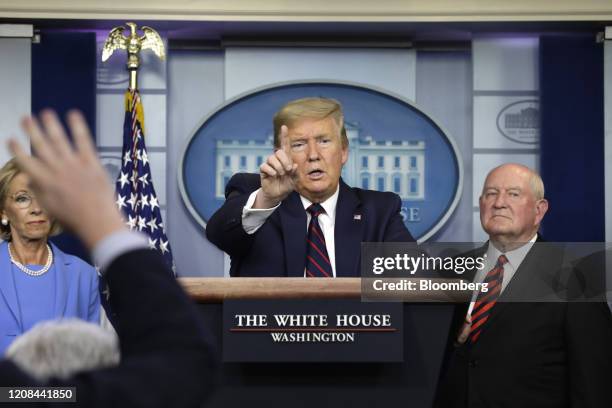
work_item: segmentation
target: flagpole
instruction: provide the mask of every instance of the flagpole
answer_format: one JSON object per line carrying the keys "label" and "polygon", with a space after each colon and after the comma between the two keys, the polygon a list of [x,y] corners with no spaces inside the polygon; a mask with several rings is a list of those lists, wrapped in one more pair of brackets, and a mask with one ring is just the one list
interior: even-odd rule
{"label": "flagpole", "polygon": [[118,209],[123,212],[127,225],[132,230],[144,234],[148,237],[149,248],[160,252],[175,274],[174,263],[168,238],[166,234],[159,203],[153,184],[153,180],[149,158],[147,152],[145,140],[144,111],[137,87],[137,74],[140,63],[139,54],[141,50],[150,49],[161,59],[165,58],[164,44],[158,33],[150,27],[141,27],[143,35],[139,36],[136,23],[128,22],[129,36],[122,35],[126,28],[122,26],[113,28],[105,42],[102,54],[102,61],[106,61],[112,54],[115,49],[126,49],[128,58],[127,67],[130,76],[129,87],[125,94],[125,111],[123,131],[122,165],[116,181],[116,193]]}

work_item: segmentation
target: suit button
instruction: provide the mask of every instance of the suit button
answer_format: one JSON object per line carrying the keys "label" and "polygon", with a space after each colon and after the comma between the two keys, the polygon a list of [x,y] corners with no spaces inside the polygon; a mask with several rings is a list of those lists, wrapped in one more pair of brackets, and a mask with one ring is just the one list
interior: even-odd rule
{"label": "suit button", "polygon": [[469,362],[469,367],[472,368],[476,368],[478,365],[478,360],[476,359],[471,359]]}

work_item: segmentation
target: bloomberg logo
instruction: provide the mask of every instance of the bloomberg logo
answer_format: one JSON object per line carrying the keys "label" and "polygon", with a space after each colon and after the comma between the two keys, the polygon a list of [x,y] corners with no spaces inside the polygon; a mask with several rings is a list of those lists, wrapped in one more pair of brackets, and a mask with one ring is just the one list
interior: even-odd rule
{"label": "bloomberg logo", "polygon": [[461,156],[454,140],[430,117],[406,99],[380,90],[356,84],[317,81],[285,83],[259,89],[232,99],[204,119],[188,141],[183,151],[179,168],[179,187],[186,206],[196,221],[205,228],[207,220],[223,204],[225,184],[237,172],[259,173],[259,167],[273,151],[272,116],[286,103],[295,99],[312,96],[333,97],[342,104],[349,143],[349,158],[342,171],[342,179],[351,186],[381,191],[390,191],[399,195],[402,201],[401,215],[408,229],[419,242],[429,239],[445,224],[458,204],[462,189],[463,175]]}

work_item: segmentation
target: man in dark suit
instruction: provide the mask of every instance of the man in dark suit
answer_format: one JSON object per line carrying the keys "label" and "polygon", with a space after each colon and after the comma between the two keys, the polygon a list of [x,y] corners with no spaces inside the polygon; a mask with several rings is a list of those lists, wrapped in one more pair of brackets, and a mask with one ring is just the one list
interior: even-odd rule
{"label": "man in dark suit", "polygon": [[482,250],[487,260],[484,268],[465,277],[476,282],[488,282],[488,292],[475,293],[471,303],[457,307],[454,324],[450,331],[448,350],[436,398],[436,407],[571,407],[580,408],[612,406],[612,393],[608,389],[612,381],[612,319],[606,303],[584,303],[568,302],[563,295],[574,290],[559,286],[563,254],[562,246],[541,242],[538,232],[540,223],[548,208],[542,181],[538,175],[528,168],[517,164],[506,164],[492,170],[487,177],[480,200],[480,215],[483,228],[489,235],[489,242]]}
{"label": "man in dark suit", "polygon": [[43,383],[36,380],[10,360],[0,360],[0,385],[4,387],[76,387],[76,404],[67,402],[65,406],[101,407],[197,407],[210,392],[212,381],[212,359],[205,332],[196,309],[179,286],[159,254],[147,248],[147,239],[139,234],[128,231],[114,203],[112,187],[103,168],[97,158],[86,123],[81,115],[73,112],[67,117],[75,143],[74,150],[66,138],[60,123],[54,113],[46,112],[41,115],[42,127],[32,118],[24,120],[24,128],[29,135],[37,157],[28,156],[15,141],[11,141],[11,148],[22,170],[30,176],[37,198],[60,223],[75,232],[92,252],[94,258],[107,278],[111,293],[110,302],[117,315],[116,327],[120,343],[121,361],[118,366],[84,371],[66,379],[53,378]]}
{"label": "man in dark suit", "polygon": [[226,202],[209,220],[206,230],[208,239],[231,256],[231,276],[347,277],[360,275],[360,242],[375,241],[410,242],[414,240],[406,228],[400,215],[401,201],[396,194],[348,187],[340,178],[342,168],[348,159],[348,144],[341,107],[336,100],[321,98],[306,98],[289,102],[274,117],[274,138],[275,152],[260,166],[260,175],[240,174],[233,176],[226,186]]}

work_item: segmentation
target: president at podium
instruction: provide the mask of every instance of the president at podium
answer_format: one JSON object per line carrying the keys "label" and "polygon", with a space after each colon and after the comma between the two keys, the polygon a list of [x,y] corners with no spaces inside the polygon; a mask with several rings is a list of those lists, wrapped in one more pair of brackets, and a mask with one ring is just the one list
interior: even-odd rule
{"label": "president at podium", "polygon": [[279,276],[296,277],[356,277],[360,275],[360,242],[414,242],[413,237],[404,225],[400,212],[401,200],[396,194],[349,187],[340,177],[343,165],[347,162],[349,152],[342,108],[337,100],[311,97],[290,101],[275,114],[273,121],[275,150],[260,167],[260,175],[242,173],[236,174],[228,182],[225,192],[226,202],[210,219],[206,229],[208,239],[231,257],[230,276],[251,277]]}

